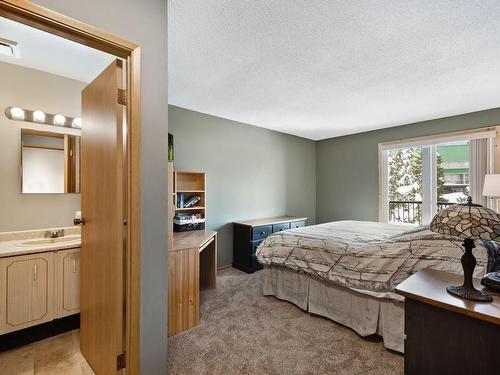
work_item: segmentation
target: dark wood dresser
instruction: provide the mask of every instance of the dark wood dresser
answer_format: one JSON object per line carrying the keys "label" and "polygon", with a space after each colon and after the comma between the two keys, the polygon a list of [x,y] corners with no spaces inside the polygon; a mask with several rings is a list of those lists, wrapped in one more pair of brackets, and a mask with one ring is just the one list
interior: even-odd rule
{"label": "dark wood dresser", "polygon": [[[500,364],[499,360],[500,350],[500,297],[495,295],[492,303],[477,302],[459,299],[446,292],[446,285],[461,285],[463,280],[462,276],[450,274],[442,271],[425,270],[417,273],[406,280],[395,289],[397,293],[405,296],[405,375],[445,375],[449,374],[478,375],[488,375],[500,373]],[[479,280],[475,280],[476,288],[480,289]]]}
{"label": "dark wood dresser", "polygon": [[256,259],[255,252],[258,245],[271,234],[281,231],[305,226],[306,217],[281,216],[275,217],[235,222],[233,224],[233,267],[239,269],[248,273],[252,273],[263,268],[261,264]]}

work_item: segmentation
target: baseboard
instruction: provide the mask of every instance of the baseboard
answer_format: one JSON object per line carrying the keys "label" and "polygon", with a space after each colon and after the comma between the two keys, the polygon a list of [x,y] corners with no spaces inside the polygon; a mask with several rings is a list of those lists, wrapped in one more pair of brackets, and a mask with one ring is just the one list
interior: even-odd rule
{"label": "baseboard", "polygon": [[13,332],[2,335],[0,335],[0,353],[39,341],[51,337],[80,328],[80,314],[76,314],[70,316],[58,319],[45,323]]}
{"label": "baseboard", "polygon": [[232,268],[232,266],[230,263],[229,265],[221,266],[217,268],[218,271],[230,268]]}

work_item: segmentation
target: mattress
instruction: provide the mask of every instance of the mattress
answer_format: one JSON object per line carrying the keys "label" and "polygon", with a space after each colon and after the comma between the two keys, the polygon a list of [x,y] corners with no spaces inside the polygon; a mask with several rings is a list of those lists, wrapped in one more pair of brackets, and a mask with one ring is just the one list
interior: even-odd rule
{"label": "mattress", "polygon": [[[280,232],[272,235],[265,239],[256,250],[256,255],[259,262],[265,266],[276,268],[281,268],[301,274],[329,285],[346,288],[354,292],[377,298],[403,302],[403,297],[394,292],[396,286],[414,273],[426,268],[461,274],[462,268],[460,261],[462,254],[461,239],[451,238],[429,231],[428,227],[411,227],[400,225],[358,221],[339,221]],[[482,241],[476,241],[475,254],[477,261],[474,277],[482,277],[485,273],[488,261],[488,252]]]}

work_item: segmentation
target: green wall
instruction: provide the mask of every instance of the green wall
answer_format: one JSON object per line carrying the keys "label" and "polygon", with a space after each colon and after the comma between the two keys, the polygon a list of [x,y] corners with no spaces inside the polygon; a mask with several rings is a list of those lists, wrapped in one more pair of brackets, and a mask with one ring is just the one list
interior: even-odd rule
{"label": "green wall", "polygon": [[316,146],[317,158],[316,162],[317,168],[317,223],[332,221],[349,219],[378,221],[378,143],[387,141],[463,130],[500,124],[500,108],[462,115],[427,121],[374,131],[323,140],[318,142]]}
{"label": "green wall", "polygon": [[169,105],[169,132],[174,135],[174,169],[206,171],[207,187],[207,227],[219,232],[218,262],[221,267],[232,263],[232,221],[287,214],[292,215],[307,216],[309,225],[315,223],[316,213],[316,142],[305,139],[196,112]]}
{"label": "green wall", "polygon": [[308,216],[308,225],[337,220],[378,220],[378,143],[387,141],[464,130],[500,124],[500,108],[346,136],[328,139],[316,142],[293,136],[208,115],[169,105],[169,131],[174,134],[175,150],[175,169],[198,170],[207,172],[207,214],[208,228],[219,231],[219,265],[229,265],[232,261],[232,221],[285,214]]}

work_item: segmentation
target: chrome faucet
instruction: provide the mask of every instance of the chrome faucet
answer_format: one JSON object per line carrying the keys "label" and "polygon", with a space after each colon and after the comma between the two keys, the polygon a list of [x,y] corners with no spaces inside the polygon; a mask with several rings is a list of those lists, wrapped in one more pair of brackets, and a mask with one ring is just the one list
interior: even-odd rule
{"label": "chrome faucet", "polygon": [[52,238],[56,238],[64,236],[65,232],[64,233],[64,229],[60,229],[58,230],[48,231],[45,233],[45,237]]}

